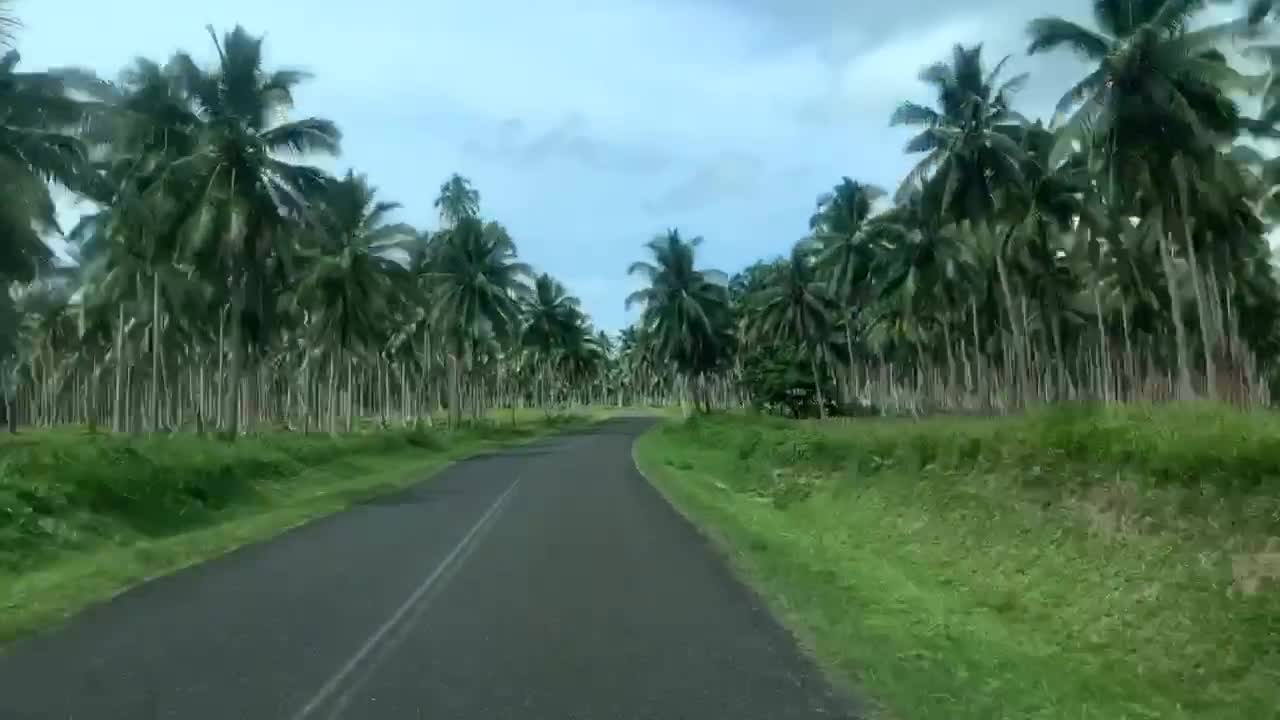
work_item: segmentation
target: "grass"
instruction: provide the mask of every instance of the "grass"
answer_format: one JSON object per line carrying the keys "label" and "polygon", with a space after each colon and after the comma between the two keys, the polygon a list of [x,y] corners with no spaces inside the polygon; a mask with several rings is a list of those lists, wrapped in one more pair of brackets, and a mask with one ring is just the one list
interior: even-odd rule
{"label": "grass", "polygon": [[1280,718],[1280,419],[1205,406],[1062,410],[1013,419],[874,420],[824,424],[713,416],[666,424],[642,438],[635,451],[641,468],[675,504],[722,542],[738,567],[835,676],[880,705],[884,716],[916,720]]}
{"label": "grass", "polygon": [[243,437],[233,444],[195,435],[120,436],[67,429],[28,433],[0,440],[0,644],[46,627],[145,580],[208,559],[372,497],[410,485],[452,461],[494,447],[530,440],[560,430],[583,426],[594,419],[584,416],[523,417],[517,424],[484,423],[458,430],[388,430],[340,436],[276,432]]}

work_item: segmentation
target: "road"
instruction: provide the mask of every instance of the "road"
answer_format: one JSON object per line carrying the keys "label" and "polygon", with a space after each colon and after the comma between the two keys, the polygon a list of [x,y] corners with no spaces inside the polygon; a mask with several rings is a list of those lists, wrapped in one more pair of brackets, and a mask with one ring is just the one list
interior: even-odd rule
{"label": "road", "polygon": [[402,493],[374,501],[131,590],[47,633],[21,641],[0,654],[0,719],[9,720],[283,719],[582,720],[680,719],[787,720],[851,717],[844,704],[752,593],[735,580],[712,548],[640,477],[631,460],[631,443],[650,421],[618,418],[591,430],[465,461]]}

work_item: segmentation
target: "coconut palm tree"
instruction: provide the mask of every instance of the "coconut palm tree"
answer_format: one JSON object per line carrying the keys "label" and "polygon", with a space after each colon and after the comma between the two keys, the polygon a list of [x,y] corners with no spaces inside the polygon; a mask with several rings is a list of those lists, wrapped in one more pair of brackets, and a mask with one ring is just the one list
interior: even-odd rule
{"label": "coconut palm tree", "polygon": [[819,268],[828,280],[832,294],[842,305],[838,321],[844,329],[850,389],[854,383],[855,366],[853,337],[855,316],[861,306],[867,302],[869,295],[870,246],[862,231],[871,217],[874,203],[886,194],[878,187],[853,181],[845,176],[832,192],[819,197],[816,213],[810,219],[810,229],[821,250],[817,261]]}
{"label": "coconut palm tree", "polygon": [[531,296],[524,308],[524,328],[522,334],[522,345],[533,353],[537,368],[538,401],[550,412],[544,393],[550,378],[546,375],[554,365],[557,354],[567,350],[581,339],[584,318],[578,298],[571,296],[562,284],[546,273],[541,273],[535,280]]}
{"label": "coconut palm tree", "polygon": [[[1206,0],[1167,0],[1158,3],[1139,0],[1100,0],[1093,5],[1097,31],[1058,17],[1041,17],[1029,23],[1030,54],[1066,47],[1097,66],[1065,93],[1056,110],[1064,117],[1050,164],[1056,164],[1079,144],[1098,151],[1106,172],[1105,199],[1114,204],[1128,203],[1128,213],[1162,223],[1159,249],[1174,328],[1179,394],[1185,398],[1193,394],[1187,335],[1182,314],[1173,229],[1179,229],[1185,254],[1194,255],[1189,222],[1194,212],[1183,205],[1192,198],[1186,190],[1193,167],[1212,161],[1219,145],[1230,142],[1245,125],[1230,93],[1260,89],[1257,82],[1234,69],[1219,49],[1227,40],[1257,35],[1271,3],[1254,3],[1245,17],[1192,30],[1197,15],[1206,8]],[[1190,281],[1198,288],[1198,276]]]}
{"label": "coconut palm tree", "polygon": [[[920,203],[925,213],[937,219],[930,223],[990,223],[996,219],[999,198],[1010,189],[1024,186],[1025,151],[1019,142],[1025,120],[1012,109],[1012,98],[1028,78],[1022,73],[1002,82],[1000,78],[1008,58],[1004,58],[989,72],[984,68],[981,44],[969,47],[956,45],[949,63],[939,62],[923,68],[920,78],[935,90],[937,109],[910,102],[903,103],[892,116],[889,124],[922,127],[921,131],[905,146],[908,153],[928,153],[905,178],[896,196],[901,205],[919,191],[914,201]],[[1025,329],[1020,326],[1003,249],[996,256],[1000,282],[1016,347],[1022,348]]]}
{"label": "coconut palm tree", "polygon": [[640,276],[648,286],[632,293],[626,300],[627,308],[639,304],[643,307],[642,323],[660,357],[673,364],[680,375],[682,387],[687,387],[689,380],[720,368],[732,347],[732,319],[728,302],[727,279],[721,271],[696,268],[695,253],[703,241],[700,237],[685,240],[675,228],[647,242],[645,246],[652,256],[652,261],[636,261],[628,269],[628,274]]}
{"label": "coconut palm tree", "polygon": [[891,117],[890,124],[918,127],[921,131],[906,144],[907,153],[927,153],[905,178],[895,197],[902,203],[918,186],[925,189],[924,201],[931,211],[951,220],[980,218],[994,213],[997,193],[1007,186],[1021,184],[1022,151],[1016,139],[1024,119],[1012,109],[1012,97],[1025,83],[1028,76],[1022,73],[1002,82],[1000,77],[1008,58],[1002,60],[988,73],[982,60],[982,48],[981,44],[968,47],[955,45],[950,61],[930,64],[921,71],[919,78],[935,91],[937,109],[910,102],[903,102]]}
{"label": "coconut palm tree", "polygon": [[456,425],[462,418],[460,402],[463,366],[469,363],[473,351],[482,339],[488,337],[511,338],[520,328],[522,301],[528,294],[527,279],[533,274],[529,266],[517,260],[515,244],[505,230],[495,223],[485,223],[476,217],[461,217],[452,228],[442,232],[437,253],[430,273],[432,322],[447,338],[450,369],[449,399],[451,419]]}
{"label": "coconut palm tree", "polygon": [[219,59],[212,68],[202,69],[186,53],[179,53],[172,62],[197,113],[206,120],[198,150],[172,164],[165,179],[166,193],[196,197],[195,208],[183,229],[201,272],[229,289],[231,358],[227,391],[223,400],[227,434],[234,436],[239,429],[239,399],[248,343],[263,344],[270,317],[272,267],[292,250],[290,225],[307,218],[311,202],[326,190],[326,177],[319,169],[286,161],[281,155],[337,154],[341,134],[331,121],[315,118],[281,122],[293,103],[293,89],[310,76],[297,70],[264,71],[262,64],[262,40],[238,26],[220,39],[209,29]]}
{"label": "coconut palm tree", "polygon": [[[1165,156],[1172,150],[1206,149],[1225,135],[1234,135],[1240,118],[1233,105],[1220,102],[1227,91],[1256,89],[1256,81],[1234,70],[1218,50],[1223,43],[1236,38],[1256,36],[1271,6],[1270,0],[1252,3],[1247,16],[1193,30],[1195,17],[1207,7],[1207,0],[1098,0],[1092,4],[1096,30],[1053,15],[1033,19],[1028,26],[1030,55],[1064,48],[1097,66],[1064,94],[1057,107],[1061,127],[1050,163],[1056,165],[1071,152],[1073,143],[1087,142],[1107,149],[1111,170],[1139,171],[1142,153],[1158,148]],[[1161,133],[1150,134],[1154,122],[1160,123]],[[1130,179],[1112,175],[1111,184]]]}
{"label": "coconut palm tree", "polygon": [[758,294],[752,301],[755,316],[753,332],[771,342],[792,344],[795,348],[808,356],[815,386],[820,418],[825,418],[827,413],[819,365],[833,329],[833,317],[839,305],[832,297],[828,286],[817,273],[813,246],[804,240],[794,246],[786,262],[779,267],[773,284]]}
{"label": "coconut palm tree", "polygon": [[0,58],[0,185],[5,189],[0,195],[0,279],[26,281],[34,277],[38,269],[53,257],[43,238],[45,234],[60,232],[49,186],[51,182],[73,190],[84,190],[93,179],[85,145],[75,134],[86,114],[86,104],[70,98],[63,80],[57,74],[21,72],[17,67],[21,56],[11,49]]}
{"label": "coconut palm tree", "polygon": [[473,218],[478,215],[480,198],[478,191],[474,189],[468,179],[454,172],[441,186],[434,204],[439,213],[442,227],[451,228],[464,218]]}
{"label": "coconut palm tree", "polygon": [[[330,183],[316,214],[316,227],[303,251],[308,256],[297,289],[297,301],[312,313],[308,325],[312,344],[332,345],[333,355],[330,360],[330,395],[334,394],[335,368],[341,365],[345,371],[346,429],[351,432],[355,415],[351,403],[354,392],[353,376],[355,363],[351,353],[377,351],[378,331],[388,323],[397,286],[407,274],[407,269],[390,256],[413,231],[405,225],[388,223],[388,216],[400,206],[396,203],[376,200],[376,191],[363,176],[350,171],[344,178]],[[336,415],[331,415],[331,431],[335,430]]]}

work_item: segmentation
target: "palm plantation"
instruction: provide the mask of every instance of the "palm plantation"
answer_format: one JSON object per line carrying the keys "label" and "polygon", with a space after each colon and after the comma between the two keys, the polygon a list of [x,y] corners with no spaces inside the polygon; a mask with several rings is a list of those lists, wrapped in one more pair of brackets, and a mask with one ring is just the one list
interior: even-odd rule
{"label": "palm plantation", "polygon": [[[9,288],[0,307],[0,366],[8,425],[80,423],[126,431],[218,428],[231,438],[249,429],[283,426],[304,430],[353,431],[359,418],[425,424],[446,406],[454,423],[496,407],[568,401],[569,393],[532,392],[535,377],[545,389],[573,381],[601,386],[611,358],[583,349],[596,346],[590,322],[560,285],[544,274],[536,287],[555,287],[549,308],[532,301],[533,272],[516,257],[516,243],[501,224],[480,215],[480,193],[458,173],[445,180],[435,201],[443,229],[424,232],[395,221],[398,206],[354,170],[334,178],[310,163],[339,152],[341,132],[325,118],[290,118],[293,91],[309,77],[303,71],[263,66],[263,40],[238,27],[224,34],[208,32],[215,62],[204,66],[182,51],[164,63],[140,58],[111,81],[77,70],[24,74],[13,50],[0,63],[0,104],[7,108],[0,131],[0,168],[10,189],[0,209],[0,274]],[[58,233],[50,184],[79,193],[96,207],[64,234],[73,263],[58,262],[41,238]]]}
{"label": "palm plantation", "polygon": [[[770,264],[764,285],[741,275],[741,286],[755,286],[722,328],[727,350],[733,336],[744,356],[716,367],[731,385],[743,382],[741,367],[768,342],[786,345],[822,366],[813,372],[815,389],[839,392],[841,403],[893,411],[1007,411],[1056,400],[1128,401],[1207,397],[1253,406],[1269,404],[1276,373],[1278,290],[1269,245],[1274,165],[1250,143],[1253,138],[1275,136],[1275,70],[1254,77],[1238,68],[1240,49],[1266,60],[1278,56],[1265,40],[1275,23],[1269,2],[1253,2],[1240,18],[1216,24],[1202,22],[1207,2],[1100,0],[1093,5],[1097,30],[1055,17],[1036,18],[1028,27],[1029,53],[1074,52],[1096,65],[1064,94],[1054,118],[1031,121],[1017,111],[1017,92],[1029,78],[1008,72],[1015,59],[986,57],[981,46],[956,46],[948,58],[923,66],[920,76],[934,97],[905,100],[887,121],[917,130],[904,149],[920,158],[888,204],[874,187],[846,178],[820,198],[804,243],[815,251]],[[661,302],[662,283],[654,281],[641,327],[660,355],[677,360],[671,337],[696,338],[677,301]],[[1250,94],[1261,99],[1257,118],[1243,110]]]}
{"label": "palm plantation", "polygon": [[[312,164],[340,151],[341,131],[324,118],[291,118],[292,96],[307,74],[263,65],[263,40],[242,28],[209,33],[210,64],[181,51],[167,61],[138,60],[112,81],[80,71],[24,73],[12,51],[0,66],[0,103],[11,108],[0,127],[0,169],[13,189],[1,209],[0,271],[12,286],[0,308],[6,416],[14,424],[91,423],[122,431],[218,428],[231,437],[250,428],[354,429],[361,418],[412,423],[446,410],[455,424],[499,406],[687,402],[705,409],[760,400],[743,373],[766,351],[805,366],[808,391],[835,409],[1002,412],[1058,400],[1130,401],[1210,396],[1252,406],[1270,402],[1280,301],[1266,236],[1274,219],[1275,163],[1250,142],[1276,133],[1278,75],[1240,70],[1239,50],[1270,60],[1271,4],[1258,1],[1230,22],[1205,24],[1202,1],[1099,0],[1091,26],[1047,16],[1029,24],[1028,52],[1072,52],[1094,64],[1064,95],[1053,118],[1032,120],[1019,113],[1017,59],[989,57],[981,45],[960,46],[920,70],[930,95],[905,99],[886,122],[913,130],[905,149],[917,162],[890,197],[874,185],[846,177],[820,196],[795,253],[727,277],[698,263],[700,240],[672,230],[650,242],[630,273],[645,284],[628,302],[642,308],[641,320],[615,343],[599,336],[566,288],[520,261],[510,232],[482,212],[480,192],[460,173],[444,179],[433,199],[440,230],[413,229],[394,220],[396,205],[354,170],[336,179]],[[80,194],[95,205],[74,228],[56,228],[49,184]],[[75,263],[57,263],[41,238],[64,230]]]}

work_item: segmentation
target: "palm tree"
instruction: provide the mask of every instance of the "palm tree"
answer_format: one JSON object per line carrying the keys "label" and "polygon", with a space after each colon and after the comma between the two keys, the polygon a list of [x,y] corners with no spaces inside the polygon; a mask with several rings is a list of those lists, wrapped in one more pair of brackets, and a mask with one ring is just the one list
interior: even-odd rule
{"label": "palm tree", "polygon": [[1159,248],[1174,327],[1179,395],[1192,395],[1189,354],[1178,285],[1172,229],[1180,228],[1185,252],[1194,256],[1189,222],[1193,211],[1185,206],[1190,169],[1215,156],[1217,146],[1230,141],[1243,127],[1240,114],[1228,93],[1259,89],[1253,80],[1234,70],[1217,47],[1229,39],[1254,35],[1270,9],[1270,1],[1254,3],[1246,17],[1194,30],[1190,29],[1196,15],[1206,7],[1206,0],[1166,0],[1160,3],[1137,0],[1100,0],[1093,5],[1097,31],[1058,17],[1041,17],[1029,23],[1030,54],[1066,47],[1098,66],[1064,95],[1057,108],[1059,115],[1071,114],[1062,124],[1050,163],[1055,165],[1078,143],[1101,153],[1107,177],[1104,199],[1113,204],[1128,203],[1128,213],[1162,223]]}
{"label": "palm tree", "polygon": [[[971,47],[955,46],[950,63],[935,63],[922,70],[920,79],[933,87],[937,96],[937,110],[909,102],[902,104],[891,118],[891,125],[905,124],[923,128],[906,146],[907,152],[927,154],[903,181],[896,197],[903,204],[920,188],[919,203],[938,223],[957,222],[988,223],[995,220],[999,197],[1010,189],[1023,187],[1024,150],[1018,142],[1025,120],[1011,108],[1012,97],[1028,78],[1024,73],[1001,83],[1000,75],[1008,58],[1002,59],[990,73],[983,67],[980,44]],[[1016,348],[1023,348],[1025,331],[1018,321],[1009,275],[1004,260],[1005,252],[1001,248],[996,255],[999,276]]]}
{"label": "palm tree", "polygon": [[439,240],[439,248],[430,273],[432,321],[445,335],[449,343],[450,381],[450,415],[455,424],[461,421],[460,397],[462,368],[483,337],[505,338],[513,336],[520,326],[521,302],[528,294],[527,279],[532,273],[530,268],[516,259],[516,247],[507,232],[495,223],[485,223],[475,217],[461,217],[453,227],[443,232]]}
{"label": "palm tree", "polygon": [[642,322],[660,356],[675,365],[685,387],[690,379],[719,368],[731,347],[732,320],[729,310],[726,276],[720,271],[695,268],[695,252],[703,240],[699,237],[684,241],[678,230],[672,229],[648,242],[645,246],[653,256],[653,261],[636,261],[628,269],[628,274],[641,276],[647,283],[646,287],[632,293],[625,302],[628,308],[638,303],[643,306]]}
{"label": "palm tree", "polygon": [[[335,353],[330,365],[330,394],[334,392],[334,368],[340,364],[346,366],[346,431],[352,431],[354,417],[352,405],[354,361],[350,354],[372,349],[377,330],[387,323],[396,282],[407,273],[407,269],[389,256],[390,251],[397,249],[412,230],[403,225],[387,223],[388,216],[400,205],[376,200],[376,191],[362,175],[349,171],[343,179],[331,182],[319,208],[313,246],[304,250],[310,256],[297,289],[298,302],[313,313],[309,325],[313,344],[332,344]],[[336,429],[331,415],[331,431]]]}
{"label": "palm tree", "polygon": [[813,377],[820,418],[826,418],[826,408],[819,363],[832,331],[832,318],[838,307],[816,270],[812,246],[804,240],[794,246],[787,261],[778,268],[774,283],[756,296],[753,303],[756,315],[753,332],[772,342],[791,343],[801,352],[808,356]]}
{"label": "palm tree", "polygon": [[1027,75],[1021,74],[1002,82],[1000,76],[1008,58],[1003,59],[988,73],[982,61],[982,44],[969,47],[955,45],[950,63],[940,62],[924,67],[919,77],[936,92],[936,109],[910,102],[903,102],[891,117],[890,124],[922,128],[905,146],[908,153],[928,153],[904,179],[896,195],[897,201],[902,203],[918,186],[925,189],[925,202],[931,211],[953,221],[990,216],[995,210],[997,193],[1009,186],[1021,184],[1022,151],[1017,142],[1018,130],[1025,121],[1011,108],[1012,96],[1026,83]]}
{"label": "palm tree", "polygon": [[842,306],[839,321],[844,327],[849,378],[848,383],[851,393],[854,383],[855,366],[853,340],[855,315],[868,298],[869,259],[871,251],[863,230],[870,219],[874,203],[886,194],[881,188],[853,181],[845,176],[832,192],[819,197],[817,211],[810,219],[810,228],[821,250],[817,261],[820,271],[827,277],[833,297],[838,298]]}
{"label": "palm tree", "polygon": [[538,370],[538,399],[550,413],[549,406],[543,393],[549,380],[547,373],[555,361],[556,354],[565,351],[581,339],[583,316],[578,298],[571,296],[562,284],[544,272],[535,279],[532,295],[524,309],[525,324],[522,335],[522,344],[534,353]]}
{"label": "palm tree", "polygon": [[[1040,17],[1029,22],[1030,55],[1065,48],[1097,66],[1065,93],[1055,111],[1063,119],[1051,163],[1059,164],[1079,141],[1107,148],[1109,168],[1139,171],[1143,153],[1156,148],[1166,155],[1173,149],[1207,148],[1224,135],[1234,135],[1239,118],[1232,105],[1222,103],[1226,91],[1256,89],[1256,82],[1234,70],[1217,49],[1225,40],[1254,36],[1272,4],[1270,0],[1252,3],[1247,17],[1192,30],[1193,20],[1207,5],[1207,0],[1098,0],[1092,4],[1097,31],[1056,16]],[[1114,196],[1116,184],[1130,178],[1110,176],[1109,196]],[[1160,122],[1161,133],[1151,134],[1152,122]]]}
{"label": "palm tree", "polygon": [[[179,229],[190,213],[193,199],[169,193],[164,181],[172,165],[196,152],[203,126],[173,73],[150,60],[138,59],[112,84],[83,73],[64,72],[63,77],[78,90],[91,94],[100,103],[85,136],[94,144],[109,150],[104,161],[100,163],[103,209],[84,217],[72,233],[85,273],[88,301],[94,305],[119,305],[129,298],[150,296],[150,320],[146,331],[152,363],[149,423],[158,430],[161,399],[159,388],[164,327],[175,306],[189,301],[198,284],[180,249]],[[121,346],[116,357],[116,386],[122,388],[125,356]],[[123,405],[117,398],[115,427],[121,430]],[[125,318],[121,311],[116,331],[122,340]]]}
{"label": "palm tree", "polygon": [[434,202],[434,207],[439,211],[442,228],[451,228],[464,218],[473,218],[479,215],[479,192],[472,187],[468,179],[454,172],[441,186],[438,197]]}
{"label": "palm tree", "polygon": [[196,197],[195,210],[184,228],[202,272],[230,288],[231,324],[231,358],[228,388],[223,400],[227,434],[234,437],[239,427],[239,397],[248,343],[264,343],[270,303],[269,280],[272,264],[292,250],[289,225],[306,218],[311,201],[326,191],[326,176],[314,167],[293,164],[280,158],[280,154],[337,154],[341,134],[331,121],[315,118],[280,123],[292,103],[292,90],[309,75],[295,70],[263,71],[262,42],[238,26],[219,40],[209,27],[219,59],[212,69],[201,69],[187,54],[179,53],[173,62],[197,113],[206,120],[198,150],[171,165],[165,185],[167,193]]}
{"label": "palm tree", "polygon": [[20,58],[17,51],[10,50],[0,57],[0,185],[5,189],[0,195],[0,281],[27,281],[34,277],[38,269],[53,257],[43,240],[45,234],[59,232],[55,208],[49,189],[50,181],[76,191],[85,189],[92,178],[85,146],[75,134],[85,116],[86,105],[69,97],[63,80],[55,74],[22,72],[16,69]]}

